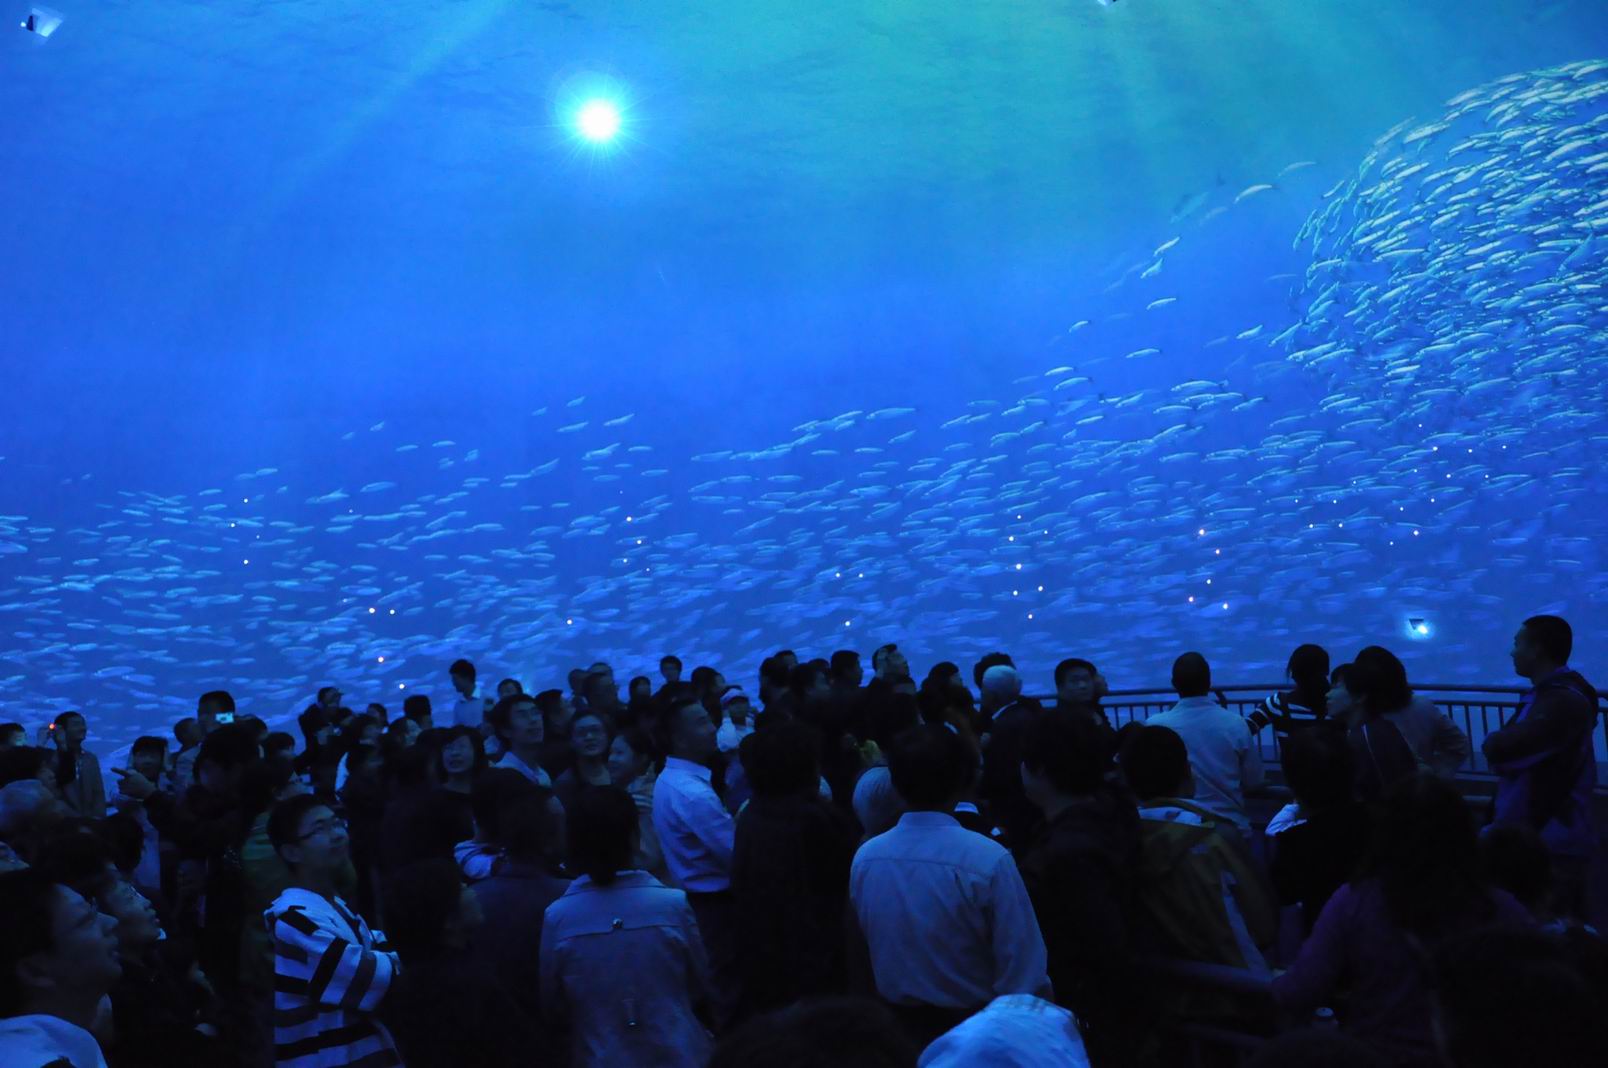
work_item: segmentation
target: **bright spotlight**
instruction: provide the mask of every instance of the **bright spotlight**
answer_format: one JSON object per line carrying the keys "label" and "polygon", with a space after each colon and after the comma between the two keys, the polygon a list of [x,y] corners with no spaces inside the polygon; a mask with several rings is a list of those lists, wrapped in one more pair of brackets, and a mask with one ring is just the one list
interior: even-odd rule
{"label": "bright spotlight", "polygon": [[1407,620],[1407,632],[1409,637],[1416,640],[1422,640],[1429,637],[1433,630],[1428,620],[1414,617]]}
{"label": "bright spotlight", "polygon": [[593,99],[582,105],[576,113],[575,124],[578,131],[585,139],[594,143],[603,143],[612,140],[619,131],[621,123],[620,112],[613,102],[603,99]]}

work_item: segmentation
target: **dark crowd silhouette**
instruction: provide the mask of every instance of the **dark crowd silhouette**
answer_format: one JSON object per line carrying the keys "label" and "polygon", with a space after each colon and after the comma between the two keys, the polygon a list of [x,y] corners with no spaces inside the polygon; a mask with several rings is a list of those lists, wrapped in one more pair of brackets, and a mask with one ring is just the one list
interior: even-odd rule
{"label": "dark crowd silhouette", "polygon": [[1099,667],[1076,657],[1055,667],[1052,698],[1035,699],[1007,653],[934,666],[918,684],[897,644],[875,650],[868,675],[854,650],[809,660],[784,649],[761,665],[753,695],[711,665],[684,672],[675,655],[621,688],[606,662],[570,672],[564,687],[530,693],[517,678],[486,687],[468,660],[450,664],[448,696],[352,707],[330,686],[283,732],[213,690],[167,736],[140,736],[121,767],[104,767],[90,748],[87,714],[64,710],[41,728],[0,724],[0,1063],[9,1068],[593,1066],[896,1068],[936,1066],[1361,1065],[1461,1068],[1608,1064],[1608,954],[1598,933],[1597,692],[1570,664],[1574,635],[1559,617],[1532,616],[1514,634],[1512,669],[1530,685],[1501,725],[1474,739],[1410,685],[1400,659],[1373,645],[1338,666],[1315,644],[1289,656],[1289,685],[1254,706],[1229,704],[1198,651],[1175,658],[1172,708],[1123,723]]}

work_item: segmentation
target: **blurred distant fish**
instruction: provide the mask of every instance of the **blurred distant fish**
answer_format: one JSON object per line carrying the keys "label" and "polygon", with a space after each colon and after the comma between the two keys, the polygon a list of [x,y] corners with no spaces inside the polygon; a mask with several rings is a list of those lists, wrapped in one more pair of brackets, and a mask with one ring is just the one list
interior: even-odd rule
{"label": "blurred distant fish", "polygon": [[563,434],[578,432],[589,425],[589,421],[583,421],[568,425],[558,428],[557,432]]}
{"label": "blurred distant fish", "polygon": [[1237,205],[1243,201],[1257,195],[1275,188],[1272,184],[1263,183],[1249,186],[1235,197],[1233,203]]}

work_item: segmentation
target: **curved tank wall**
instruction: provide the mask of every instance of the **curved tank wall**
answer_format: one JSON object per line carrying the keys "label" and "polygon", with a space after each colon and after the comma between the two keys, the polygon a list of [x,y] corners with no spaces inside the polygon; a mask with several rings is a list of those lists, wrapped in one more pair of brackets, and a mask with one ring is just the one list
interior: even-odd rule
{"label": "curved tank wall", "polygon": [[[974,3],[396,3],[61,2],[49,37],[14,24],[0,44],[0,181],[10,209],[0,231],[0,703],[6,720],[84,706],[103,738],[163,727],[215,686],[271,719],[300,707],[327,681],[356,701],[445,689],[445,665],[457,655],[539,687],[596,658],[644,674],[668,650],[749,681],[765,651],[902,644],[916,668],[1004,647],[1042,688],[1060,656],[1093,658],[1117,687],[1160,683],[1175,652],[1198,647],[1225,681],[1275,678],[1294,643],[1396,648],[1416,678],[1509,682],[1508,640],[1524,615],[1556,610],[1575,622],[1581,667],[1598,669],[1608,587],[1608,9],[1590,0],[1384,5],[1157,0]],[[613,107],[619,130],[575,125],[582,107]]]}

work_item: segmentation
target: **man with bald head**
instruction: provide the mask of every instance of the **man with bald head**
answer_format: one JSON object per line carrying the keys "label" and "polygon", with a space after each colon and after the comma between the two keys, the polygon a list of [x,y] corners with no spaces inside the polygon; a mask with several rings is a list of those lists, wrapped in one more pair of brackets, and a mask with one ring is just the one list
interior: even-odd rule
{"label": "man with bald head", "polygon": [[1245,803],[1245,791],[1258,789],[1264,782],[1263,764],[1248,723],[1242,715],[1217,703],[1210,695],[1211,677],[1207,660],[1198,652],[1188,652],[1177,658],[1172,669],[1172,685],[1181,698],[1172,710],[1148,718],[1147,725],[1166,727],[1176,732],[1186,744],[1195,782],[1195,802],[1232,827],[1245,843],[1250,841],[1250,826]]}

